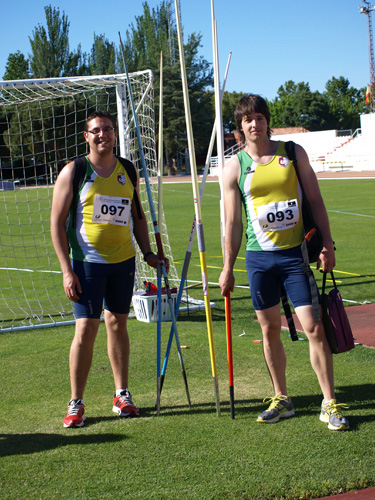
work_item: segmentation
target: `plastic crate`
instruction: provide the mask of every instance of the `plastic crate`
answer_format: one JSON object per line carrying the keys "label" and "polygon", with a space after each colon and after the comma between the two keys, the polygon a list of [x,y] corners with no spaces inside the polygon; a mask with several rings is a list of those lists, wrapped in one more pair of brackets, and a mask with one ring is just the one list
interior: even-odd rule
{"label": "plastic crate", "polygon": [[[133,307],[137,320],[144,322],[151,323],[158,321],[158,302],[157,291],[148,292],[142,291],[138,291],[133,294]],[[167,295],[165,289],[162,290],[161,307],[161,321],[170,321],[172,319]],[[173,304],[173,308],[175,309],[177,298],[177,289],[171,289],[171,296]]]}

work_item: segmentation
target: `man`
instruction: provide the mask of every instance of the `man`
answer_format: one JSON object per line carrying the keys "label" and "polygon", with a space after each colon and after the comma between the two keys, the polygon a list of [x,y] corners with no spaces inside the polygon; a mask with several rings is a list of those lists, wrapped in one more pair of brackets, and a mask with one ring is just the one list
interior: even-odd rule
{"label": "man", "polygon": [[[303,259],[300,247],[304,237],[301,213],[301,200],[296,173],[286,154],[283,142],[271,140],[270,113],[267,104],[263,98],[257,95],[245,95],[238,103],[235,112],[237,126],[246,141],[246,148],[224,165],[222,177],[225,214],[225,260],[219,283],[223,297],[234,288],[233,268],[241,245],[242,233],[241,201],[243,202],[247,218],[247,230],[246,263],[252,300],[262,330],[264,355],[276,395],[270,399],[269,408],[258,416],[258,423],[276,423],[282,418],[295,416],[293,404],[287,392],[286,381],[286,356],[281,339],[280,288],[283,283],[310,344],[310,360],[319,382],[323,395],[320,418],[332,430],[345,430],[349,428],[348,420],[342,416],[341,407],[336,401],[334,391],[333,357],[326,338],[322,321],[314,322],[310,287],[307,275],[301,267]],[[311,167],[306,153],[301,146],[296,145],[296,156],[301,179],[316,222],[323,237],[323,248],[317,263],[317,269],[321,266],[323,271],[331,272],[335,265],[335,253],[327,214],[315,174]]]}
{"label": "man", "polygon": [[[51,214],[51,235],[54,247],[62,269],[64,290],[68,298],[73,301],[76,319],[75,335],[71,345],[69,361],[70,369],[71,397],[64,423],[64,427],[83,427],[85,419],[83,396],[93,356],[93,348],[98,330],[104,298],[104,318],[107,332],[108,352],[113,373],[116,391],[113,402],[113,410],[121,417],[138,416],[139,412],[128,389],[129,342],[127,322],[133,290],[135,265],[135,250],[131,238],[130,215],[133,221],[133,232],[147,263],[154,268],[161,262],[151,250],[146,219],[141,206],[136,207],[133,202],[134,187],[122,164],[113,153],[117,133],[115,121],[107,111],[95,111],[86,120],[84,136],[89,146],[89,153],[86,158],[86,177],[74,205],[75,217],[70,216],[67,236],[66,223],[73,200],[74,161],[67,164],[58,176],[54,189]],[[139,177],[137,172],[136,190],[138,194]]]}

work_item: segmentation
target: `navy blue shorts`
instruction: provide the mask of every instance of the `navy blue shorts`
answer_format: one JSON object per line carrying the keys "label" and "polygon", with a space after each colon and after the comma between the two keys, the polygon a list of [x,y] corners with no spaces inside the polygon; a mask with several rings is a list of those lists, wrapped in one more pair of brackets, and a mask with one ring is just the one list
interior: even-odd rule
{"label": "navy blue shorts", "polygon": [[255,310],[263,310],[274,306],[280,303],[281,293],[281,284],[283,284],[289,298],[294,308],[301,306],[308,305],[312,303],[310,286],[308,277],[301,266],[303,259],[300,246],[291,249],[276,251],[246,251],[246,265],[251,295]]}
{"label": "navy blue shorts", "polygon": [[106,264],[85,262],[74,260],[72,263],[73,269],[79,278],[82,289],[79,302],[74,304],[74,309],[76,318],[100,318],[103,306],[104,299],[104,308],[114,313],[125,314],[129,313],[133,292],[135,268],[135,257],[122,262],[114,264]]}

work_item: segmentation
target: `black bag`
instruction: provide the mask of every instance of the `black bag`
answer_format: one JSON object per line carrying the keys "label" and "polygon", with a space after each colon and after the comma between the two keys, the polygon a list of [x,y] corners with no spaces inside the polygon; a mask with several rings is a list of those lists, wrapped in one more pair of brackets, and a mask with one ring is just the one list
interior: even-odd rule
{"label": "black bag", "polygon": [[336,354],[348,351],[354,348],[354,339],[348,318],[345,311],[341,296],[337,288],[333,273],[330,273],[333,281],[334,288],[327,294],[325,291],[327,273],[323,273],[323,282],[321,298],[322,312],[322,318],[327,339],[333,353]]}
{"label": "black bag", "polygon": [[323,242],[321,234],[314,221],[309,204],[307,200],[303,186],[300,177],[298,169],[295,151],[295,144],[292,140],[285,143],[285,150],[288,157],[293,163],[302,193],[302,216],[305,235],[304,236],[304,243],[306,246],[308,257],[310,263],[316,262],[323,248]]}

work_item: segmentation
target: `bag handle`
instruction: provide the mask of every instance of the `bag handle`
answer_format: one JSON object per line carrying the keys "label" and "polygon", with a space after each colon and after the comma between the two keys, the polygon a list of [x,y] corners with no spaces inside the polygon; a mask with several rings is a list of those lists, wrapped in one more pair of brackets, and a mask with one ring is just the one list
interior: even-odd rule
{"label": "bag handle", "polygon": [[[322,295],[325,291],[326,283],[326,280],[327,272],[323,272],[323,278],[322,291]],[[333,282],[334,288],[337,288],[333,272],[333,270],[330,274]]]}

